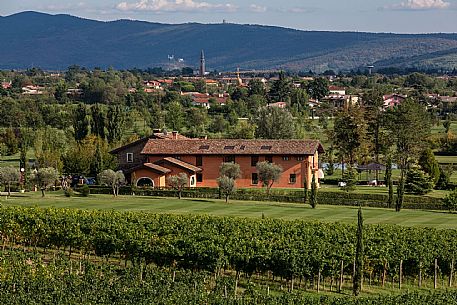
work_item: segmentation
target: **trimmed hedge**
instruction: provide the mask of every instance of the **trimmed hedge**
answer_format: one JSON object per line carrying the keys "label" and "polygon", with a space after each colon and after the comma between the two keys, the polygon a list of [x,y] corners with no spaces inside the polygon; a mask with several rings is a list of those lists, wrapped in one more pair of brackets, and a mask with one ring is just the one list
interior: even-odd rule
{"label": "trimmed hedge", "polygon": [[[376,207],[387,208],[387,204],[388,194],[372,194],[350,193],[339,191],[324,191],[318,193],[318,203],[328,205],[359,206]],[[303,190],[299,189],[294,190],[272,189],[269,196],[264,189],[237,189],[235,193],[230,196],[231,200],[254,201],[265,201],[291,203],[303,203],[304,199]],[[412,209],[446,210],[441,199],[429,197],[405,195],[404,208]],[[127,186],[120,189],[120,195],[132,195],[162,197],[178,197],[178,192],[172,189],[148,188],[134,188]],[[182,191],[182,197],[190,198],[221,199],[219,189],[215,188],[200,188],[196,189],[187,189]],[[111,194],[111,188],[100,186],[91,186],[91,194]]]}

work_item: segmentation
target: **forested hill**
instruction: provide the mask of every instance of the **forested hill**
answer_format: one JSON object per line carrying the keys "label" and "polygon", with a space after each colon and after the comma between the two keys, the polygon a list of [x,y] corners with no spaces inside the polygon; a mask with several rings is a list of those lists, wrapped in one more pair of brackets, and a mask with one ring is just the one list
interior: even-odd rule
{"label": "forested hill", "polygon": [[[185,66],[198,67],[200,51],[205,50],[208,69],[227,70],[239,67],[243,69],[269,69],[280,68],[292,70],[311,70],[319,72],[329,69],[354,69],[376,63],[380,68],[392,65],[399,67],[440,68],[452,69],[457,66],[457,34],[427,34],[413,35],[381,33],[336,32],[302,31],[277,27],[253,25],[225,24],[164,24],[125,20],[105,22],[84,19],[67,15],[52,15],[34,12],[25,12],[0,18],[0,42],[0,69],[21,69],[33,67],[55,70],[65,69],[69,66],[75,64],[87,67],[112,67],[120,69],[165,66],[178,68]],[[170,61],[167,55],[174,55],[175,59]],[[178,62],[182,58],[185,62]]]}

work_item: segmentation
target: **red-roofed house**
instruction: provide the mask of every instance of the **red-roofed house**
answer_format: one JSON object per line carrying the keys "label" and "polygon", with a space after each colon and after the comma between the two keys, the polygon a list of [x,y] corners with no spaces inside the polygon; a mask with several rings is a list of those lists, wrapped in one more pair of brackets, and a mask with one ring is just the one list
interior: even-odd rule
{"label": "red-roofed house", "polygon": [[277,103],[272,103],[268,104],[268,107],[280,108],[283,109],[287,107],[287,103],[283,102],[275,102]]}
{"label": "red-roofed house", "polygon": [[206,79],[205,81],[206,85],[213,86],[218,86],[219,84],[220,83],[216,80],[210,79]]}
{"label": "red-roofed house", "polygon": [[329,86],[328,88],[331,95],[346,95],[346,88],[342,87],[334,86]]}
{"label": "red-roofed house", "polygon": [[5,89],[10,89],[12,87],[12,83],[11,81],[9,82],[2,82],[2,88]]}
{"label": "red-roofed house", "polygon": [[206,93],[197,93],[194,92],[190,93],[183,93],[183,95],[190,95],[192,99],[192,105],[204,107],[208,109],[211,107],[211,104],[224,105],[226,105],[229,95],[227,94],[222,94],[210,95]]}
{"label": "red-roofed house", "polygon": [[402,103],[407,97],[406,95],[402,95],[394,93],[395,94],[385,95],[383,96],[384,104],[384,108],[391,108],[396,106]]}
{"label": "red-roofed house", "polygon": [[176,134],[172,140],[150,139],[138,141],[110,152],[133,166],[123,170],[131,183],[137,185],[149,185],[159,187],[166,187],[168,176],[186,172],[189,178],[188,183],[189,187],[217,187],[217,179],[219,175],[219,167],[224,162],[234,162],[240,165],[242,176],[235,181],[238,188],[258,188],[262,187],[256,168],[257,163],[263,161],[272,162],[281,166],[283,170],[281,178],[272,186],[278,188],[303,188],[305,181],[310,189],[313,173],[318,181],[319,159],[319,153],[324,152],[321,144],[315,140],[242,140],[226,139],[218,140],[196,139],[179,139]]}
{"label": "red-roofed house", "polygon": [[162,89],[161,84],[159,81],[151,80],[149,81],[144,81],[144,86],[148,88],[151,88],[159,90]]}
{"label": "red-roofed house", "polygon": [[173,82],[175,82],[171,79],[159,79],[161,80],[157,80],[161,85],[165,85],[169,86],[173,85]]}

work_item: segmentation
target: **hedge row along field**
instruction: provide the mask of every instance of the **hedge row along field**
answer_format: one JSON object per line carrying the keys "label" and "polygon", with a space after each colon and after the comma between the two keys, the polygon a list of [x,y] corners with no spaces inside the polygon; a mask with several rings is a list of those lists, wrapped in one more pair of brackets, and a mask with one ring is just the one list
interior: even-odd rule
{"label": "hedge row along field", "polygon": [[[290,279],[293,288],[293,280],[313,280],[320,277],[335,279],[352,274],[355,251],[355,225],[334,224],[300,221],[285,221],[269,219],[246,219],[199,216],[158,215],[142,213],[10,207],[0,209],[0,232],[4,249],[9,249],[16,245],[49,249],[65,249],[71,252],[94,253],[98,256],[116,256],[134,263],[140,261],[157,265],[212,272],[217,275],[225,268],[248,275],[259,273]],[[455,258],[457,250],[457,230],[438,230],[427,228],[412,228],[384,225],[367,225],[364,230],[365,256],[364,274],[367,280],[381,283],[410,277],[420,282],[428,276],[440,277],[440,287],[446,278],[446,286],[452,286]]]}
{"label": "hedge row along field", "polygon": [[[318,192],[318,204],[353,206],[359,206],[387,208],[388,195],[386,189],[386,194],[372,194],[350,193],[339,191],[322,191]],[[233,200],[254,201],[261,201],[293,203],[304,203],[304,195],[303,190],[290,190],[272,189],[269,195],[263,189],[238,189],[229,197]],[[442,204],[442,199],[422,196],[405,195],[404,208],[411,209],[443,210],[447,208]],[[147,189],[126,187],[122,187],[120,191],[121,195],[130,195],[134,193],[141,196],[172,197],[177,197],[179,192],[169,189]],[[182,191],[182,197],[195,198],[218,199],[222,198],[217,188],[199,188],[197,189],[187,189]],[[96,186],[90,188],[92,194],[112,194],[112,188]]]}
{"label": "hedge row along field", "polygon": [[63,255],[52,258],[20,251],[1,251],[0,258],[2,271],[0,285],[0,304],[20,305],[25,304],[117,304],[121,305],[137,304],[189,305],[198,304],[229,305],[242,304],[246,305],[263,304],[270,305],[295,304],[318,305],[345,305],[349,304],[364,305],[421,305],[425,304],[444,305],[457,305],[457,291],[414,292],[397,295],[374,296],[358,298],[346,297],[335,297],[311,295],[300,292],[270,294],[266,291],[247,287],[235,296],[233,277],[221,277],[215,280],[213,276],[206,272],[195,272],[183,270],[169,270],[150,265],[143,268],[138,266],[125,268],[104,263],[94,263],[87,261],[72,261]]}

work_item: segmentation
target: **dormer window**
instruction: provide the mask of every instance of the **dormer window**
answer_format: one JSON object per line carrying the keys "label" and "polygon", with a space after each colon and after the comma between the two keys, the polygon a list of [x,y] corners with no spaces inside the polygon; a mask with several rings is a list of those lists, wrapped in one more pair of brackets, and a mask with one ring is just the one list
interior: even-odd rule
{"label": "dormer window", "polygon": [[133,153],[127,153],[126,155],[126,159],[127,163],[133,163],[134,158],[133,157]]}

